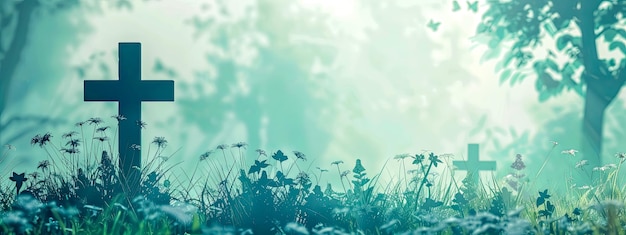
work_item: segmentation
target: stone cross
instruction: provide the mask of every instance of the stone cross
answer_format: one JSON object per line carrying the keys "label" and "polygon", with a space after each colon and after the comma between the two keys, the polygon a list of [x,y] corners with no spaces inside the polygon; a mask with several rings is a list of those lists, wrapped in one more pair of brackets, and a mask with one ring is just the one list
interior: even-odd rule
{"label": "stone cross", "polygon": [[453,165],[455,166],[460,170],[464,170],[468,172],[468,175],[471,174],[475,183],[477,184],[480,177],[479,175],[479,171],[496,171],[496,161],[479,161],[479,144],[468,144],[468,157],[467,161],[453,161]]}
{"label": "stone cross", "polygon": [[119,120],[119,135],[118,139],[119,157],[119,166],[122,172],[123,181],[130,190],[138,190],[140,176],[141,162],[141,130],[142,126],[141,109],[141,105],[143,101],[174,101],[174,81],[168,80],[141,80],[141,43],[119,43],[119,62],[118,66],[119,80],[98,80],[100,81],[88,80],[84,81],[84,101],[111,101],[118,102],[118,115],[124,116],[126,120]]}

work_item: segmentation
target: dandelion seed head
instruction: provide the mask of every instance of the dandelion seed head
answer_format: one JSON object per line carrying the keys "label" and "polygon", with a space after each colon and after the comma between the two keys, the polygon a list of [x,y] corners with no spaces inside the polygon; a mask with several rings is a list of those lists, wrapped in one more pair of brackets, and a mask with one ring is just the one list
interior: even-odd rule
{"label": "dandelion seed head", "polygon": [[79,133],[75,131],[71,131],[71,132],[66,133],[62,135],[62,138],[71,138],[78,134]]}
{"label": "dandelion seed head", "polygon": [[306,155],[304,153],[297,151],[293,151],[294,155],[298,158],[296,159],[303,159],[301,160],[306,161],[307,159],[306,160]]}
{"label": "dandelion seed head", "polygon": [[406,153],[402,154],[399,154],[395,156],[394,157],[395,160],[402,160],[406,158],[410,157],[410,154]]}
{"label": "dandelion seed head", "polygon": [[131,149],[136,150],[141,150],[141,146],[137,144],[132,144],[130,147]]}
{"label": "dandelion seed head", "polygon": [[560,153],[568,155],[575,156],[575,154],[579,151],[572,149],[568,149],[570,150],[564,150]]}
{"label": "dandelion seed head", "polygon": [[339,160],[340,161],[335,161],[331,162],[331,165],[338,165],[344,163],[343,161]]}
{"label": "dandelion seed head", "polygon": [[219,145],[215,148],[220,150],[224,150],[229,147],[227,146],[229,145],[223,144]]}
{"label": "dandelion seed head", "polygon": [[140,120],[137,120],[136,123],[140,128],[141,129],[145,129],[147,125],[146,123]]}
{"label": "dandelion seed head", "polygon": [[158,148],[164,148],[166,147],[168,142],[165,138],[166,137],[154,137],[153,141],[151,142],[156,145],[157,145]]}
{"label": "dandelion seed head", "polygon": [[126,120],[126,117],[122,115],[113,115],[115,116],[110,116],[115,119],[119,122],[120,121]]}
{"label": "dandelion seed head", "polygon": [[102,118],[94,117],[89,119],[88,118],[87,123],[91,125],[96,125],[96,126],[103,122]]}
{"label": "dandelion seed head", "polygon": [[239,143],[235,143],[230,146],[233,148],[243,148],[244,148],[244,150],[247,145],[247,143],[243,142],[237,142]]}
{"label": "dandelion seed head", "polygon": [[93,139],[99,140],[101,142],[108,141],[109,138],[105,136],[100,136],[102,137],[94,137]]}
{"label": "dandelion seed head", "polygon": [[200,161],[203,161],[209,158],[209,156],[214,152],[212,151],[208,151],[200,155]]}

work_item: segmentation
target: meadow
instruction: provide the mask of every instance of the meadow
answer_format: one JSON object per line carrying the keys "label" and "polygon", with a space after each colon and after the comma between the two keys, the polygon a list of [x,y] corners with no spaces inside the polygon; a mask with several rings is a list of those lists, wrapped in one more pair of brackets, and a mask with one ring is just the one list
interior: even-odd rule
{"label": "meadow", "polygon": [[[558,195],[548,188],[537,188],[533,185],[541,179],[542,166],[538,172],[527,172],[523,156],[517,154],[505,178],[480,181],[470,174],[458,183],[452,176],[449,183],[443,183],[442,177],[434,177],[436,169],[452,169],[446,156],[427,152],[397,155],[394,160],[402,164],[393,183],[380,182],[381,172],[372,172],[368,163],[356,158],[354,162],[335,161],[321,164],[327,166],[313,169],[302,167],[309,157],[300,152],[253,150],[243,142],[219,145],[197,157],[196,167],[175,175],[171,171],[178,163],[169,161],[171,157],[163,154],[168,142],[165,137],[154,137],[143,159],[140,190],[132,190],[121,183],[115,148],[117,127],[108,125],[99,117],[75,124],[74,130],[62,134],[44,133],[32,137],[31,144],[47,157],[27,172],[13,172],[0,180],[0,234],[7,234],[616,234],[626,234],[626,218],[624,214],[625,186],[618,176],[626,157],[623,153],[616,154],[613,162],[600,167],[591,167],[583,160],[568,168],[587,177],[587,185],[570,184],[567,194]],[[6,146],[0,159],[5,167],[12,156],[13,146]],[[546,153],[546,161],[555,155],[576,155],[576,150]],[[328,178],[341,183],[331,185]],[[13,169],[1,169],[9,173]]]}

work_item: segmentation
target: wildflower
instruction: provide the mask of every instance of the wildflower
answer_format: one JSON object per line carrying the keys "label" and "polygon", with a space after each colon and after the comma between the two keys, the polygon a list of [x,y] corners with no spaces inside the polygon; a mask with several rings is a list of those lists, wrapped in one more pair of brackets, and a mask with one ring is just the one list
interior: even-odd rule
{"label": "wildflower", "polygon": [[130,147],[131,149],[136,150],[141,150],[141,146],[137,144],[132,144]]}
{"label": "wildflower", "polygon": [[568,149],[570,150],[565,150],[560,153],[565,154],[567,154],[572,156],[576,156],[574,155],[579,151],[572,149]]}
{"label": "wildflower", "polygon": [[98,125],[104,121],[100,118],[91,118],[87,120],[87,123],[91,125],[92,125],[92,124],[97,126]]}
{"label": "wildflower", "polygon": [[61,151],[69,154],[76,154],[80,152],[77,148],[62,148]]}
{"label": "wildflower", "polygon": [[555,146],[559,144],[558,143],[557,141],[550,141],[554,147]]}
{"label": "wildflower", "polygon": [[71,131],[71,132],[66,133],[62,135],[62,138],[71,138],[79,133],[75,131]]}
{"label": "wildflower", "polygon": [[53,137],[50,133],[47,133],[42,136],[41,135],[40,143],[39,141],[40,146],[43,145],[45,145],[46,142],[50,142],[50,138]]}
{"label": "wildflower", "polygon": [[425,158],[423,154],[417,154],[412,158],[414,158],[414,162],[413,160],[412,164],[421,164]]}
{"label": "wildflower", "polygon": [[306,161],[306,155],[301,152],[297,151],[293,151],[294,155],[296,155],[297,159],[303,159],[301,160]]}
{"label": "wildflower", "polygon": [[119,123],[119,121],[126,120],[126,117],[122,115],[115,115],[110,117],[115,118]]}
{"label": "wildflower", "polygon": [[208,151],[206,152],[201,155],[200,156],[200,161],[203,161],[207,159],[212,153],[212,151]]}
{"label": "wildflower", "polygon": [[160,158],[163,162],[164,160],[164,162],[169,160],[169,157],[165,156],[158,156],[158,158]]}
{"label": "wildflower", "polygon": [[523,157],[519,154],[517,154],[516,157],[516,159],[514,163],[512,163],[511,168],[518,170],[518,171],[524,169],[526,167],[524,163],[521,158]]}
{"label": "wildflower", "polygon": [[96,132],[103,132],[110,128],[110,126],[104,126],[106,127],[101,127],[96,129]]}
{"label": "wildflower", "polygon": [[14,172],[13,173],[11,177],[9,177],[10,180],[15,182],[16,186],[16,189],[17,193],[15,194],[19,194],[19,192],[23,184],[23,182],[27,181],[27,178],[25,177],[25,173],[18,174]]}
{"label": "wildflower", "polygon": [[140,120],[137,120],[136,123],[141,129],[145,129],[147,125],[146,123]]}
{"label": "wildflower", "polygon": [[437,157],[439,156],[437,156],[432,153],[431,152],[429,156],[429,160],[436,168],[438,163],[444,163]]}
{"label": "wildflower", "polygon": [[154,137],[154,141],[153,139],[152,143],[157,145],[158,148],[163,148],[167,146],[167,142],[169,142],[164,138],[166,137]]}
{"label": "wildflower", "polygon": [[87,122],[82,121],[81,122],[77,122],[75,125],[75,126],[80,127],[81,127]]}
{"label": "wildflower", "polygon": [[410,155],[405,153],[406,154],[399,154],[394,157],[395,160],[402,160],[406,158],[410,157]]}
{"label": "wildflower", "polygon": [[626,161],[626,153],[620,152],[616,153],[615,155],[619,160],[620,158],[620,163],[624,163],[622,162]]}
{"label": "wildflower", "polygon": [[28,174],[30,178],[34,179],[32,180],[36,180],[38,179],[40,175],[39,172],[33,172],[29,174]]}
{"label": "wildflower", "polygon": [[5,147],[9,150],[14,150],[15,148],[16,147],[10,144],[6,144]]}
{"label": "wildflower", "polygon": [[349,171],[345,170],[347,171],[342,172],[340,175],[340,177],[345,177],[351,172]]}
{"label": "wildflower", "polygon": [[617,167],[616,166],[615,164],[608,164],[606,165],[605,165],[601,167],[596,167],[592,170],[597,171],[606,171]]}
{"label": "wildflower", "polygon": [[575,166],[575,168],[581,168],[586,165],[588,165],[588,160],[582,160],[578,162],[577,162]]}
{"label": "wildflower", "polygon": [[79,146],[80,144],[80,140],[76,139],[72,139],[65,144],[68,145],[72,147],[73,148],[75,148]]}
{"label": "wildflower", "polygon": [[272,158],[282,163],[282,162],[287,160],[289,158],[280,150],[278,150],[274,155],[273,153]]}
{"label": "wildflower", "polygon": [[49,133],[47,133],[43,135],[39,135],[39,134],[32,138],[31,139],[31,144],[34,145],[39,144],[40,147],[43,147],[46,143],[50,141],[50,138],[53,136]]}
{"label": "wildflower", "polygon": [[243,142],[239,142],[237,143],[232,144],[231,148],[232,147],[233,148],[237,147],[235,148],[242,148],[243,146],[244,150],[247,145],[247,143]]}
{"label": "wildflower", "polygon": [[101,142],[107,141],[108,139],[108,137],[103,136],[101,137],[95,137],[92,139],[96,139],[100,141]]}
{"label": "wildflower", "polygon": [[319,170],[321,171],[319,172],[329,172],[327,171],[329,170],[325,169],[319,167],[315,167]]}
{"label": "wildflower", "polygon": [[353,167],[353,172],[357,174],[359,174],[364,171],[365,171],[365,168],[363,167],[360,159],[357,159],[356,162],[354,169]]}
{"label": "wildflower", "polygon": [[331,162],[331,165],[338,165],[344,163],[343,161],[339,160],[340,161],[335,161]]}
{"label": "wildflower", "polygon": [[264,155],[262,156],[267,156],[265,151],[261,149],[257,149],[256,152],[260,155],[258,156]]}
{"label": "wildflower", "polygon": [[220,144],[222,145],[219,145],[215,148],[222,150],[224,150],[229,146],[225,144]]}

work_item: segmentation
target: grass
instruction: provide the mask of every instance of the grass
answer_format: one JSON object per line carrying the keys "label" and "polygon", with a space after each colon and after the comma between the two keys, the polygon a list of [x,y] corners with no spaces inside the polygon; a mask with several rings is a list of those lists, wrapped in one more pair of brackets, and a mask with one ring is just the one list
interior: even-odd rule
{"label": "grass", "polygon": [[[539,180],[544,166],[537,173],[526,172],[522,155],[516,156],[509,175],[503,179],[493,179],[489,182],[477,183],[470,174],[461,182],[454,181],[453,170],[446,157],[430,153],[398,155],[395,159],[401,163],[393,183],[380,183],[381,172],[370,176],[365,163],[358,159],[352,164],[339,161],[328,163],[329,170],[318,167],[312,173],[299,167],[308,157],[300,152],[286,153],[279,150],[270,154],[258,149],[253,164],[246,165],[247,149],[245,143],[222,145],[199,156],[195,169],[176,175],[170,173],[174,165],[168,161],[171,156],[162,156],[167,140],[163,137],[155,137],[148,149],[142,171],[141,195],[132,197],[121,183],[117,161],[111,141],[115,141],[115,129],[104,126],[102,119],[93,118],[76,125],[77,130],[66,133],[56,139],[49,132],[32,137],[31,144],[42,149],[46,156],[31,172],[14,172],[0,181],[0,234],[7,234],[616,234],[626,234],[626,217],[624,213],[625,189],[618,176],[626,156],[618,153],[615,163],[589,169],[583,160],[570,168],[585,177],[593,184],[580,186],[570,183],[570,191],[558,196],[549,189],[535,189],[534,184]],[[450,176],[449,182],[434,173],[435,169],[442,169]],[[9,146],[1,156],[4,162],[14,150]],[[338,186],[321,183],[338,176]],[[574,149],[561,154],[575,154]],[[550,150],[546,159],[554,155]]]}

